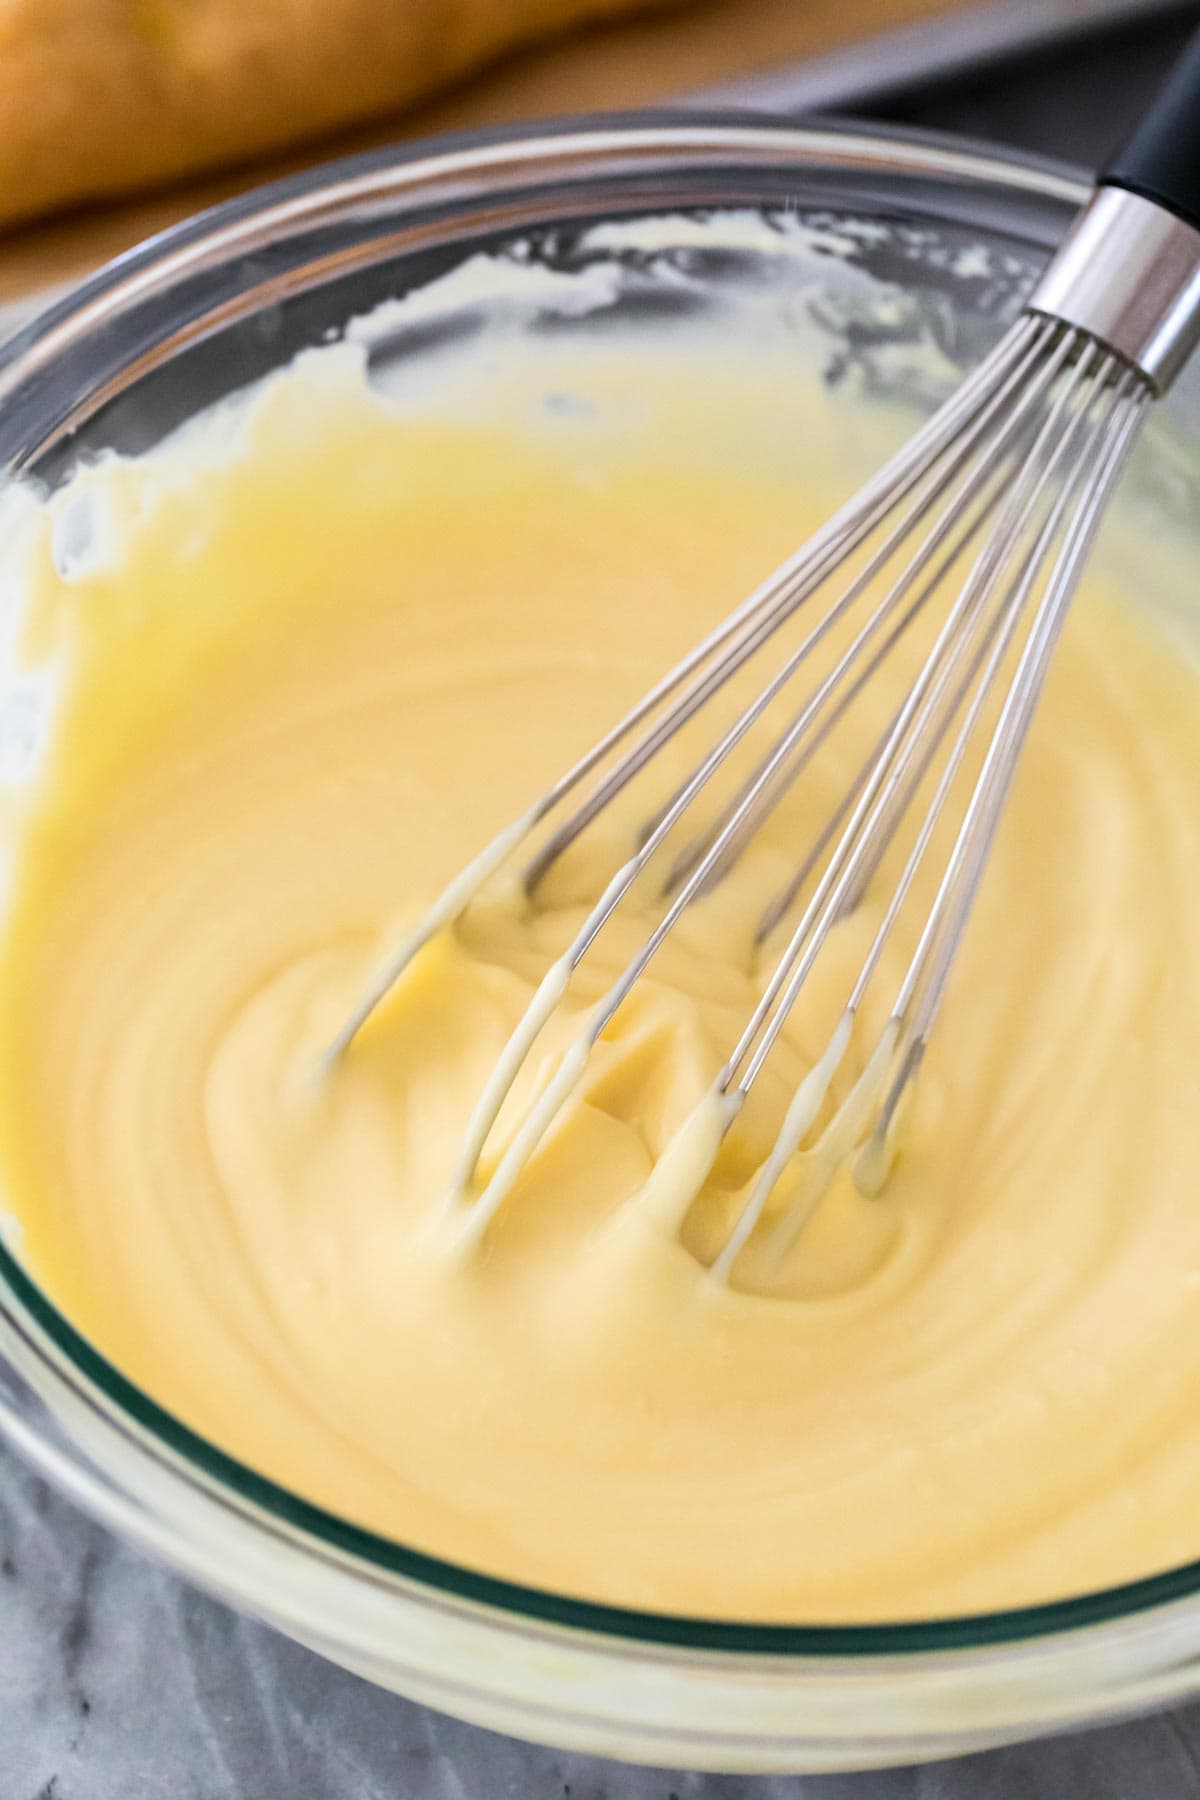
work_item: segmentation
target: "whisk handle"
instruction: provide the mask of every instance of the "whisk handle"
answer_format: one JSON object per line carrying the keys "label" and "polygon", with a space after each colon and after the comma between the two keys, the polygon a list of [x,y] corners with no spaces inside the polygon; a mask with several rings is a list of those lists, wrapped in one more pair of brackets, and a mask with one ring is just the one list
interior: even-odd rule
{"label": "whisk handle", "polygon": [[1164,394],[1200,343],[1200,36],[1197,32],[1127,145],[1112,158],[1029,298],[1027,309],[1062,321],[1109,347],[1140,371],[1156,394]]}
{"label": "whisk handle", "polygon": [[1195,33],[1157,97],[1124,147],[1116,153],[1100,176],[1100,185],[1128,190],[1164,208],[1178,218],[1200,230],[1200,32]]}

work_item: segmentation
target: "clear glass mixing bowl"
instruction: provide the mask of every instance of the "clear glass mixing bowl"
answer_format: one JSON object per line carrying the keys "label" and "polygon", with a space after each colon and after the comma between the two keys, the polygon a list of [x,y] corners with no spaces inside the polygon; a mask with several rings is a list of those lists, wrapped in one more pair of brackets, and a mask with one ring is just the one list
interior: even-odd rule
{"label": "clear glass mixing bowl", "polygon": [[[945,385],[1001,331],[1085,190],[1075,176],[970,147],[850,130],[681,114],[490,135],[364,157],[263,190],[176,228],[117,261],[39,319],[0,354],[0,456],[8,471],[53,484],[100,447],[141,450],[215,398],[242,387],[388,298],[425,288],[479,250],[585,281],[601,260],[611,289],[603,318],[626,309],[646,329],[668,330],[683,308],[711,303],[727,282],[783,281],[826,342],[829,375],[853,373],[858,393],[906,421],[937,398],[924,379],[931,345]],[[875,1626],[743,1625],[616,1610],[491,1579],[371,1535],[283,1490],[200,1439],[135,1389],[81,1338],[0,1242],[0,1428],[31,1463],[88,1511],[191,1579],[376,1682],[488,1726],[546,1742],[678,1767],[798,1771],[915,1761],[1150,1707],[1200,1690],[1200,1562],[1117,1589],[1023,1611]],[[1138,458],[1123,501],[1129,542],[1152,541],[1160,522],[1194,538],[1196,384],[1183,383]],[[444,306],[374,345],[379,364],[433,357],[477,328],[489,300],[453,294]],[[773,264],[743,229],[747,208],[788,238],[795,255]],[[0,668],[0,750],[28,726]],[[649,251],[629,222],[666,213],[680,222]],[[1188,597],[1159,593],[1151,557],[1138,566],[1147,602],[1180,608]],[[588,329],[588,309],[565,306],[556,321]]]}

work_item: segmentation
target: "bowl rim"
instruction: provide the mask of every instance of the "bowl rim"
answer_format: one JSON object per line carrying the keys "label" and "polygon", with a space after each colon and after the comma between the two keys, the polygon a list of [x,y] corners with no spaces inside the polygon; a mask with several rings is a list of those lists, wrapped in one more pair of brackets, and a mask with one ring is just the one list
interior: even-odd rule
{"label": "bowl rim", "polygon": [[[100,1411],[134,1427],[185,1481],[234,1504],[254,1530],[264,1528],[255,1513],[372,1576],[397,1577],[440,1596],[481,1605],[515,1622],[565,1628],[590,1637],[736,1657],[879,1660],[1011,1646],[1142,1616],[1200,1593],[1200,1559],[1130,1582],[1032,1606],[913,1620],[826,1624],[715,1620],[591,1601],[495,1576],[421,1551],[366,1528],[299,1496],[226,1452],[183,1423],[122,1373],[75,1328],[26,1271],[0,1233],[0,1323],[33,1357],[46,1361],[43,1338]],[[591,115],[421,139],[330,162],[261,186],[170,226],[118,256],[51,304],[0,347],[0,402],[14,382],[53,366],[54,358],[116,305],[135,298],[165,271],[232,255],[249,231],[269,221],[282,228],[320,201],[324,211],[352,205],[390,174],[399,188],[418,188],[436,176],[487,179],[517,151],[552,160],[566,152],[578,157],[645,143],[669,152],[746,149],[763,158],[789,148],[811,168],[854,167],[884,179],[925,177],[1002,190],[1012,197],[1076,207],[1092,190],[1087,174],[1066,164],[942,134],[824,119],[808,123],[755,112],[688,108]],[[26,1448],[37,1433],[11,1411],[0,1382],[0,1429]]]}

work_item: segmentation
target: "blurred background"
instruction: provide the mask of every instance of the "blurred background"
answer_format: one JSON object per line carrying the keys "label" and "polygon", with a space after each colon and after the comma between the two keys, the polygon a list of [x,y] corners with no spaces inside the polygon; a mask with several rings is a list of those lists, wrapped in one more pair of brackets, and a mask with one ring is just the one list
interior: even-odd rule
{"label": "blurred background", "polygon": [[5,0],[0,7],[0,303],[27,303],[172,221],[241,188],[311,162],[406,137],[587,111],[657,105],[720,103],[786,112],[839,112],[1002,140],[1038,153],[1094,165],[1135,115],[1200,10],[1156,0],[688,0],[251,0]]}

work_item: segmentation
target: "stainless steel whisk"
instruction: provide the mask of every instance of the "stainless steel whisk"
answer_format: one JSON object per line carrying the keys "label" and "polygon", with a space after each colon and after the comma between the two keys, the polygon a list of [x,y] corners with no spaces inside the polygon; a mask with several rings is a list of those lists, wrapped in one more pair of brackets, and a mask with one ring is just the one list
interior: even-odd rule
{"label": "stainless steel whisk", "polygon": [[[908,852],[824,1055],[801,1084],[712,1268],[727,1278],[786,1167],[812,1132],[912,883],[935,843],[962,768],[983,753],[883,1033],[806,1157],[807,1179],[795,1186],[775,1236],[793,1242],[835,1169],[851,1161],[859,1188],[873,1193],[887,1177],[898,1109],[922,1058],[979,885],[1013,775],[1085,558],[1150,401],[1166,391],[1200,337],[1200,37],[1196,38],[1127,149],[1113,161],[1012,328],[961,388],[876,476],[456,878],[376,977],[327,1052],[332,1067],[423,945],[462,914],[485,883],[546,823],[549,834],[526,861],[522,883],[531,896],[556,860],[803,606],[814,616],[800,643],[657,810],[565,952],[546,973],[475,1106],[453,1185],[467,1237],[481,1236],[583,1075],[596,1044],[686,909],[721,876],[938,593],[952,595],[916,675],[793,876],[769,904],[758,929],[761,943],[799,912],[730,1057],[655,1171],[670,1214],[679,1223],[764,1066],[836,922],[854,905],[903,828]],[[820,645],[830,656],[735,794],[674,858],[661,891],[661,917],[598,1003],[486,1176],[481,1162],[504,1101],[574,973],[629,890],[744,739],[812,672]]]}

